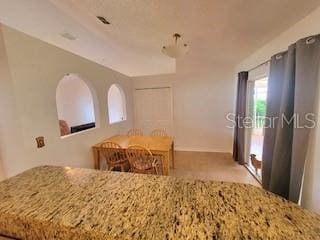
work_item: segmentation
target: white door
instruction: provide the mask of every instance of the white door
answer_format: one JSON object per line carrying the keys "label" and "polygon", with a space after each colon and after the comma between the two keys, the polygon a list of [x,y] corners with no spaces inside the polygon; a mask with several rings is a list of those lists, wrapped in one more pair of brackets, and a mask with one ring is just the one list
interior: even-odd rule
{"label": "white door", "polygon": [[172,99],[172,92],[170,87],[165,87],[161,88],[151,88],[135,89],[135,105],[135,127],[143,130],[144,134],[149,134],[152,130],[156,129],[161,128],[166,130],[168,134],[173,135],[173,122]]}

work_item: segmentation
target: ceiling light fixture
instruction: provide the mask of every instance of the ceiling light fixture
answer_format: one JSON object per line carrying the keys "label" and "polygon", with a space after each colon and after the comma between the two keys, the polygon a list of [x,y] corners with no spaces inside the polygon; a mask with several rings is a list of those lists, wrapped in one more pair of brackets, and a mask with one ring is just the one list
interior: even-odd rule
{"label": "ceiling light fixture", "polygon": [[109,25],[110,23],[110,22],[106,20],[103,16],[96,16],[98,20],[99,19],[103,24],[105,24]]}
{"label": "ceiling light fixture", "polygon": [[175,40],[175,43],[171,45],[165,46],[163,46],[161,51],[166,55],[173,58],[177,58],[176,59],[188,53],[189,49],[187,44],[178,44],[178,39],[181,38],[181,35],[177,33],[176,32],[173,36]]}

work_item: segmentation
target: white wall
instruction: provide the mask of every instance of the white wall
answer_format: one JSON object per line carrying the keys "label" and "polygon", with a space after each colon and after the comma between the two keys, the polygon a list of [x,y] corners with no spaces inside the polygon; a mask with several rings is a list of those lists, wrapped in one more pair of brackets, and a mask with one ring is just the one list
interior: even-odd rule
{"label": "white wall", "polygon": [[[3,35],[1,31],[0,32],[0,180],[4,179],[7,175],[5,170],[7,169],[9,164],[8,160],[17,161],[23,159],[24,145],[23,146],[22,136],[21,125],[19,120],[16,102],[14,95],[14,90],[9,68],[7,54],[4,43]],[[22,160],[19,165],[23,166],[25,164]],[[0,30],[1,30],[1,25],[0,26]]]}
{"label": "white wall", "polygon": [[232,142],[233,144],[232,134],[233,130],[226,127],[228,123],[225,117],[229,112],[233,112],[234,96],[233,67],[229,65],[217,65],[217,63],[195,63],[191,54],[177,60],[177,74],[140,77],[135,78],[134,83],[134,88],[153,87],[159,87],[170,86],[173,90],[173,124],[176,150],[198,151],[219,152],[232,152]]}
{"label": "white wall", "polygon": [[89,88],[85,82],[81,78],[74,74],[70,74],[63,77],[61,81],[60,81],[56,90],[56,94],[57,110],[59,120],[65,120],[68,124],[69,127],[95,122],[94,109],[94,104],[93,97]]}
{"label": "white wall", "polygon": [[[320,141],[320,127],[318,122],[316,127],[311,133],[308,151],[307,156],[306,164],[304,174],[304,182],[302,191],[301,202],[302,205],[320,214],[320,175],[319,177],[320,169],[320,147],[319,149]],[[318,116],[318,121],[319,121],[320,105],[320,99],[318,95],[318,104],[317,108]],[[318,90],[320,93],[320,86],[318,86]]]}
{"label": "white wall", "polygon": [[[31,167],[45,164],[56,165],[64,165],[80,167],[93,167],[93,161],[90,147],[94,144],[116,133],[125,132],[132,127],[132,88],[130,78],[107,68],[70,53],[2,25],[1,27],[3,38],[0,42],[0,49],[1,69],[0,73],[1,83],[1,99],[0,103],[1,115],[0,125],[1,137],[0,148],[2,165],[6,177],[11,176]],[[98,128],[93,129],[61,139],[56,108],[56,89],[60,80],[68,73],[75,73],[90,84],[94,90],[95,110],[96,121]],[[127,97],[128,120],[117,124],[109,125],[107,115],[107,91],[112,83],[117,83],[121,85]],[[46,147],[37,150],[35,140],[36,136],[45,136]]]}
{"label": "white wall", "polygon": [[249,56],[237,65],[236,69],[237,73],[239,71],[247,70],[253,67],[257,66],[257,65],[270,59],[271,56],[279,52],[287,50],[288,46],[298,40],[307,36],[318,34],[320,33],[320,27],[319,23],[320,15],[320,8],[317,9],[300,21],[278,36],[271,41],[267,44]]}
{"label": "white wall", "polygon": [[[240,71],[248,70],[253,67],[254,67],[267,60],[273,55],[282,51],[287,50],[288,46],[293,43],[302,38],[320,33],[320,8],[317,8],[316,10],[284,32],[267,44],[245,59],[236,67],[236,73]],[[305,178],[302,196],[302,205],[319,213],[320,213],[320,152],[316,149],[311,147],[308,155],[305,174]],[[311,140],[310,146],[320,146],[320,129],[316,128],[313,133],[312,142]]]}

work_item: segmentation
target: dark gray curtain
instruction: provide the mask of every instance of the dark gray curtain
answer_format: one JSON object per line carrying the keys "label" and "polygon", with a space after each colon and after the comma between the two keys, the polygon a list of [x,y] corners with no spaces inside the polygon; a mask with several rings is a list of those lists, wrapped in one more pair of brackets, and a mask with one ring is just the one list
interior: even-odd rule
{"label": "dark gray curtain", "polygon": [[236,124],[234,132],[234,133],[233,156],[234,160],[238,162],[240,164],[244,164],[245,162],[244,156],[245,144],[245,130],[243,124],[243,120],[246,114],[246,105],[248,73],[249,72],[239,72],[238,75],[237,97],[236,110],[236,117],[235,115]]}
{"label": "dark gray curtain", "polygon": [[320,63],[320,35],[303,39],[290,46],[287,52],[279,53],[271,58],[270,71],[268,86],[267,108],[264,144],[263,149],[263,162],[262,179],[263,187],[268,190],[280,195],[294,202],[298,202],[301,188],[310,130],[315,119],[314,110],[314,101],[316,96]]}

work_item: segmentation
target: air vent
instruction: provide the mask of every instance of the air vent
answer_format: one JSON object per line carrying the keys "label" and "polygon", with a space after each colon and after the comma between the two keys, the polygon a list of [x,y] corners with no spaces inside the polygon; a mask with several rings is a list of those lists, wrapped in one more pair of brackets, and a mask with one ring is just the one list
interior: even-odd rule
{"label": "air vent", "polygon": [[71,34],[67,32],[63,33],[60,34],[60,35],[65,38],[69,40],[76,40],[76,37]]}
{"label": "air vent", "polygon": [[110,23],[110,22],[106,20],[103,16],[97,16],[97,20],[98,19],[104,24],[105,24],[109,25]]}

